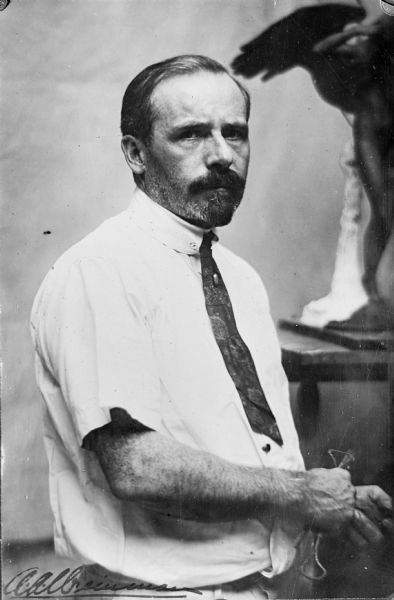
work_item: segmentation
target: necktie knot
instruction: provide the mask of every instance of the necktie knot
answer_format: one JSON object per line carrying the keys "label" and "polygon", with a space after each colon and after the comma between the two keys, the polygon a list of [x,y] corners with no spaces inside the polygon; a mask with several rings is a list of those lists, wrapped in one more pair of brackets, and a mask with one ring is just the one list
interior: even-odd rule
{"label": "necktie knot", "polygon": [[205,233],[203,237],[203,240],[200,246],[199,250],[200,254],[211,254],[212,242],[213,240],[217,240],[218,239],[214,232],[212,231],[208,231],[210,232]]}

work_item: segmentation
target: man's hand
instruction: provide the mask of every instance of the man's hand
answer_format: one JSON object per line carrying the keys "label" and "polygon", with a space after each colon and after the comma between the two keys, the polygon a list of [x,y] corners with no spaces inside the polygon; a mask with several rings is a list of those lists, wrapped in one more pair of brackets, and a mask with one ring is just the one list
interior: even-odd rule
{"label": "man's hand", "polygon": [[313,469],[308,472],[306,491],[306,509],[304,513],[306,518],[306,525],[316,531],[329,535],[347,534],[349,538],[357,547],[362,548],[369,544],[377,544],[383,540],[383,532],[394,532],[392,499],[377,485],[352,487],[349,473],[340,467],[334,469]]}
{"label": "man's hand", "polygon": [[383,533],[389,532],[394,533],[394,526],[392,518],[393,512],[392,499],[380,487],[373,485],[368,486],[357,486],[355,489],[355,508],[353,517],[348,532],[349,539],[357,546],[361,548],[370,543],[376,544],[382,541],[383,537]]}
{"label": "man's hand", "polygon": [[354,513],[355,503],[355,489],[351,483],[350,474],[346,470],[339,468],[330,469],[316,468],[306,472],[304,496],[305,507],[303,511],[307,527],[319,532],[331,535],[337,535],[350,525]]}

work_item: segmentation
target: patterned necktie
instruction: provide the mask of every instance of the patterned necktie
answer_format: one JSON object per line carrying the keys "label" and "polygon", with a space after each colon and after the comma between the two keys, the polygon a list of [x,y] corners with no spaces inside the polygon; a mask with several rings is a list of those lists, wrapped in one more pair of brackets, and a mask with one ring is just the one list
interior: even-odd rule
{"label": "patterned necktie", "polygon": [[283,441],[274,417],[268,404],[260,384],[253,359],[248,348],[242,339],[237,329],[231,301],[218,267],[212,255],[211,243],[213,239],[217,239],[213,232],[209,232],[204,235],[203,241],[199,249],[201,261],[203,286],[206,306],[213,332],[227,369],[235,385],[241,399],[245,411],[253,431],[267,435],[281,446]]}

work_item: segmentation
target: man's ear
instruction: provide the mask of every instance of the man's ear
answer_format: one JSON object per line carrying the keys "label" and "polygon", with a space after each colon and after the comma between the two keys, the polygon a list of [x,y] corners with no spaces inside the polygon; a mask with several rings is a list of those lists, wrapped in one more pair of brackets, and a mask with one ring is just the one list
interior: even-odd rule
{"label": "man's ear", "polygon": [[121,146],[127,163],[135,175],[143,175],[145,171],[145,163],[144,159],[145,155],[145,145],[137,138],[131,135],[126,135],[122,137]]}

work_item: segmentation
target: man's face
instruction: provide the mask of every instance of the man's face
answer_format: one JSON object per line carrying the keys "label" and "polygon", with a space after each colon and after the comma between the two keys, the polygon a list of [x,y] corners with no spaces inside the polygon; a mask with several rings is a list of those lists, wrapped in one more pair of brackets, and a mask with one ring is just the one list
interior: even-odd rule
{"label": "man's face", "polygon": [[204,228],[219,226],[229,223],[242,198],[249,162],[249,144],[245,100],[243,94],[231,78],[225,74],[202,72],[172,78],[159,84],[152,97],[154,117],[151,136],[144,149],[145,172],[144,176],[145,192],[154,200],[183,219]]}

